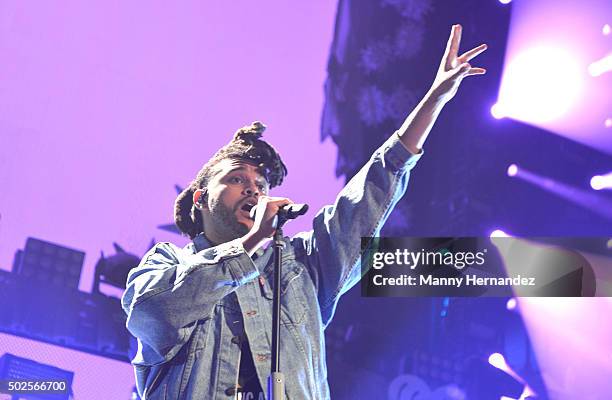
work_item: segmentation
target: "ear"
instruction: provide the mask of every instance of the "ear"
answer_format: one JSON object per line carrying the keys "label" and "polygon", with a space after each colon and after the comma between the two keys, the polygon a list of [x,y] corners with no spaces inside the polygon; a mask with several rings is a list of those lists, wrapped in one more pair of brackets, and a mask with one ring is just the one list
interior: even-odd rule
{"label": "ear", "polygon": [[193,203],[197,209],[200,209],[207,208],[206,197],[206,189],[197,189],[193,194]]}

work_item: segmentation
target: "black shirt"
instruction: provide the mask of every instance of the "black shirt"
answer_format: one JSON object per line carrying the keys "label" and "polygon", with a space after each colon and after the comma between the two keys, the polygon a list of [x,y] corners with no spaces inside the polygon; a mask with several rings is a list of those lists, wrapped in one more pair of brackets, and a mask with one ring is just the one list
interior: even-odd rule
{"label": "black shirt", "polygon": [[239,368],[238,387],[238,393],[242,393],[242,397],[239,396],[238,399],[247,400],[261,400],[265,399],[264,393],[258,378],[249,344],[247,340],[243,340],[241,347],[242,347],[241,359]]}

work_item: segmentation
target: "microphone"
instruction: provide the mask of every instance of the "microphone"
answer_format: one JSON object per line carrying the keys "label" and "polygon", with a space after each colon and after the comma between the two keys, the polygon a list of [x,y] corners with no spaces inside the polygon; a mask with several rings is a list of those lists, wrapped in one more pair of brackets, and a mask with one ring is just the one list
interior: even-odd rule
{"label": "microphone", "polygon": [[[289,220],[294,219],[306,213],[309,207],[307,204],[287,204],[289,205],[282,206],[277,213],[277,217],[284,220]],[[250,211],[250,218],[254,221],[257,206],[253,206]]]}

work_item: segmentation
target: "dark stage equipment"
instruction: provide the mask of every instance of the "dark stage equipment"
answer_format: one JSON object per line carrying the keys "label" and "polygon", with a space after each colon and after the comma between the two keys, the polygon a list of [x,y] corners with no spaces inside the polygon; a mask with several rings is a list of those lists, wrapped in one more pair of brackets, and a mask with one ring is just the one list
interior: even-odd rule
{"label": "dark stage equipment", "polygon": [[11,304],[7,307],[0,307],[0,331],[16,335],[123,361],[128,361],[128,354],[130,346],[130,336],[125,326],[126,318],[119,299],[99,294],[92,294],[35,281],[18,274],[0,270],[0,304]]}
{"label": "dark stage equipment", "polygon": [[[112,243],[117,254],[107,257],[102,253],[100,258],[96,264],[95,269],[94,281],[92,289],[92,293],[100,293],[100,284],[108,284],[115,287],[123,289],[125,288],[129,271],[140,263],[140,257],[127,252],[120,246],[116,243]],[[149,247],[153,247],[154,243],[154,238]]]}
{"label": "dark stage equipment", "polygon": [[80,277],[85,255],[84,252],[59,245],[34,238],[27,238],[25,249],[17,254],[13,269],[14,272],[34,282],[44,283],[44,284],[76,289],[78,288]]}

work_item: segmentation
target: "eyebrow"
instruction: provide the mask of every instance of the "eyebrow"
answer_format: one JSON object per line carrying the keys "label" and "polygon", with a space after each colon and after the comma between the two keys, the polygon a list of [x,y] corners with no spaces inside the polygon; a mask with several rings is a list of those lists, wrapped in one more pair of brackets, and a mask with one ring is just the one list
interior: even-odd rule
{"label": "eyebrow", "polygon": [[[237,171],[243,171],[247,170],[247,168],[243,166],[239,166],[237,167],[236,167],[227,172],[227,175]],[[267,181],[263,175],[259,173],[259,175],[257,178],[257,180],[261,180],[262,181],[267,185],[269,185],[268,181]]]}
{"label": "eyebrow", "polygon": [[229,171],[228,170],[228,174],[236,171],[242,170],[246,170],[247,169],[243,166],[239,166],[234,168]]}

